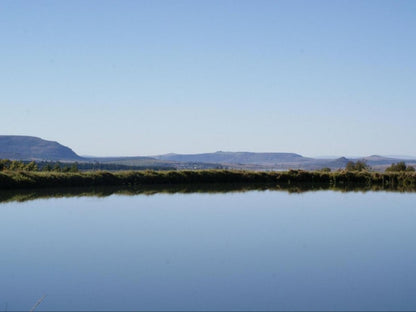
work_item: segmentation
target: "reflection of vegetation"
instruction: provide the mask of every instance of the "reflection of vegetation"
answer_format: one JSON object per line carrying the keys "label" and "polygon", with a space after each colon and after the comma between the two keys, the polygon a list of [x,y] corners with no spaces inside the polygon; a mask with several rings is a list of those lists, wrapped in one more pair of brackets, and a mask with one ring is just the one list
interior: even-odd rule
{"label": "reflection of vegetation", "polygon": [[103,187],[93,188],[89,187],[81,188],[76,187],[72,188],[61,188],[26,190],[8,190],[0,191],[0,202],[22,202],[39,199],[82,197],[88,196],[93,197],[107,197],[113,195],[124,195],[128,196],[139,195],[144,195],[149,196],[157,194],[184,194],[199,193],[214,194],[236,192],[259,191],[279,191],[291,193],[301,193],[313,191],[322,191],[326,190],[346,192],[386,191],[407,192],[416,190],[399,188],[393,189],[386,189],[378,187],[327,187],[323,185],[314,185],[306,184],[295,186],[286,185],[284,186],[276,186],[264,184],[209,184],[191,185],[158,185],[134,187]]}
{"label": "reflection of vegetation", "polygon": [[141,194],[148,195],[159,193],[212,193],[241,192],[253,190],[277,190],[298,193],[309,191],[329,190],[344,191],[389,191],[412,192],[416,191],[416,173],[408,172],[397,173],[347,172],[312,172],[297,170],[292,170],[285,172],[262,172],[215,170],[204,170],[200,171],[169,171],[165,172],[147,171],[138,172],[134,171],[109,173],[109,172],[68,173],[38,172],[0,172],[0,186],[3,190],[0,194],[0,202],[13,201],[24,201],[41,198],[53,198],[79,196],[93,196],[102,197],[114,194],[131,195]]}
{"label": "reflection of vegetation", "polygon": [[202,185],[172,185],[168,186],[164,185],[158,185],[135,187],[99,187],[95,188],[89,187],[60,188],[27,190],[5,190],[0,192],[0,202],[16,201],[21,202],[37,199],[41,199],[71,197],[81,197],[85,196],[100,197],[105,197],[113,195],[141,195],[170,194],[180,193],[184,194],[191,193],[206,193],[208,194],[234,192],[243,192],[253,190],[265,191],[270,188],[266,185],[245,185],[227,184],[223,185],[215,184],[204,184]]}

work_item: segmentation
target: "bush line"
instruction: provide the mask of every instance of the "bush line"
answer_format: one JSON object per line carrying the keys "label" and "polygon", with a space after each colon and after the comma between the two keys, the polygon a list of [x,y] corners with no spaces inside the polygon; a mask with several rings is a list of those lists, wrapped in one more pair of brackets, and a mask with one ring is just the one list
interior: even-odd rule
{"label": "bush line", "polygon": [[122,171],[114,172],[102,171],[80,172],[73,173],[51,172],[9,171],[0,171],[0,189],[44,188],[59,187],[77,187],[120,186],[124,187],[146,185],[165,185],[214,183],[227,184],[232,183],[255,184],[266,184],[285,187],[308,184],[324,187],[343,187],[347,186],[364,187],[376,186],[385,189],[405,188],[411,190],[416,190],[416,172],[389,172],[385,173],[344,171],[336,172],[329,172],[294,170],[279,172],[268,172],[233,170],[190,170],[156,171],[148,170],[146,171]]}

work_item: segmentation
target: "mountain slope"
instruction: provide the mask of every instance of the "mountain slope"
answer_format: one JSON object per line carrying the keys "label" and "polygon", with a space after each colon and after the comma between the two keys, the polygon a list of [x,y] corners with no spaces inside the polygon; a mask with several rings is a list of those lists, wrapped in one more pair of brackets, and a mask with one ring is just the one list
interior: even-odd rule
{"label": "mountain slope", "polygon": [[18,136],[0,135],[0,159],[7,159],[30,160],[55,160],[76,161],[83,160],[83,158],[79,156],[69,148],[58,143],[57,142],[44,140],[36,137],[28,136]]}

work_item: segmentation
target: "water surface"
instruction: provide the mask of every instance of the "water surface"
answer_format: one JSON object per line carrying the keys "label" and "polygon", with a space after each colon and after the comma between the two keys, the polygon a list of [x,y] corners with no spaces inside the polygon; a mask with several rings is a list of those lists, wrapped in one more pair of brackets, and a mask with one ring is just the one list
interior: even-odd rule
{"label": "water surface", "polygon": [[132,196],[112,195],[108,197],[82,197],[39,199],[22,203],[12,202],[0,204],[0,310],[28,311],[41,296],[48,295],[36,310],[290,310],[416,310],[416,246],[415,242],[416,222],[416,194],[375,192],[360,193],[356,192],[347,193],[324,191],[296,194],[274,191],[250,191],[241,193],[209,194],[205,193],[140,195]]}

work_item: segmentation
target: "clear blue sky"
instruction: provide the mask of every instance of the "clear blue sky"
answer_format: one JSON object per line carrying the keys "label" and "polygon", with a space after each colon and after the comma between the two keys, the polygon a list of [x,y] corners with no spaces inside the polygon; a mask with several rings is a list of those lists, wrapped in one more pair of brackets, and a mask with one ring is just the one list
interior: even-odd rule
{"label": "clear blue sky", "polygon": [[32,135],[60,142],[82,155],[148,155],[171,152],[190,153],[218,151],[248,151],[295,152],[308,156],[390,154],[416,155],[416,1],[225,1],[154,1],[31,1],[1,0],[0,5],[0,101],[1,113],[0,134]]}

